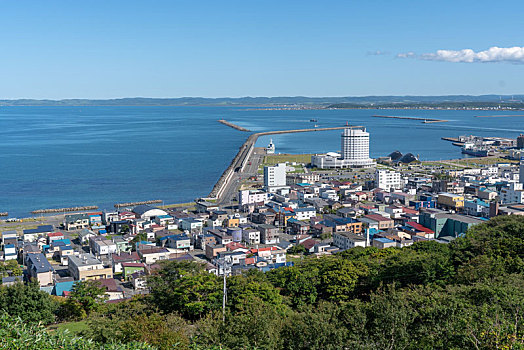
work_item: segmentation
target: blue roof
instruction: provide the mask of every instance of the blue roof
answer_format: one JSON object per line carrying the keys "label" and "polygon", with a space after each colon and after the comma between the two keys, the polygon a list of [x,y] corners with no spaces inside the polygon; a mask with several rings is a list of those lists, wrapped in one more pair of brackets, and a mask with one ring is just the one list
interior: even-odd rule
{"label": "blue roof", "polygon": [[308,183],[298,183],[295,185],[303,187],[310,186],[312,185]]}
{"label": "blue roof", "polygon": [[387,238],[376,238],[378,239],[373,239],[382,243],[392,243],[396,242],[392,240]]}
{"label": "blue roof", "polygon": [[45,233],[54,231],[53,226],[51,225],[41,225],[34,229],[29,229],[23,230],[23,233],[26,234],[32,234]]}
{"label": "blue roof", "polygon": [[15,248],[15,245],[13,244],[7,244],[6,243],[5,248]]}
{"label": "blue roof", "polygon": [[73,286],[76,281],[66,281],[64,282],[58,282],[56,283],[52,292],[53,295],[62,296],[65,291],[69,292],[71,291]]}

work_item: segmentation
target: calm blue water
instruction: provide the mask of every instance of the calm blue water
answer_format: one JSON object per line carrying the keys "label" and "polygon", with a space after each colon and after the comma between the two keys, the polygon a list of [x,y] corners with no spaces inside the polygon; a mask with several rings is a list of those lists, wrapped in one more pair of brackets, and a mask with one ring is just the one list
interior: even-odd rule
{"label": "calm blue water", "polygon": [[[319,127],[339,126],[347,123],[366,126],[371,134],[371,156],[384,156],[395,150],[417,154],[424,160],[435,160],[461,157],[460,149],[439,138],[443,136],[455,137],[464,134],[515,137],[524,130],[524,118],[473,118],[488,113],[469,111],[358,110],[253,111],[244,108],[194,107],[0,107],[0,211],[8,211],[11,216],[25,216],[34,209],[92,205],[108,208],[119,202],[161,199],[167,203],[184,202],[207,194],[248,135],[217,123],[217,119],[223,118],[255,131],[306,128],[312,127],[311,119],[317,119]],[[278,135],[272,136],[278,153],[316,153],[340,150],[340,131]],[[375,114],[449,119],[450,123],[424,124],[416,121],[370,118]],[[258,146],[269,144],[269,137],[259,139]]]}

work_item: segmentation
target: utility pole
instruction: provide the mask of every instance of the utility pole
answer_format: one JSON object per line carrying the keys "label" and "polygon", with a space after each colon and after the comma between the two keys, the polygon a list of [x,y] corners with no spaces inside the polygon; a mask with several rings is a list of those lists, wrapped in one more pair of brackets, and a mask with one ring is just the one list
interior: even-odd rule
{"label": "utility pole", "polygon": [[223,315],[223,321],[225,324],[225,315],[227,296],[227,274],[232,265],[230,259],[222,258],[219,261],[219,265],[223,266],[222,267],[223,279],[223,303],[222,307]]}

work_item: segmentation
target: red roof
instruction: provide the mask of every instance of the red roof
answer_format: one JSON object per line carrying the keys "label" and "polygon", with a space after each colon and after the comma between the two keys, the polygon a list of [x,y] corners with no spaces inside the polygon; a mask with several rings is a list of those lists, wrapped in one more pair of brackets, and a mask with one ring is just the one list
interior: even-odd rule
{"label": "red roof", "polygon": [[389,221],[392,219],[384,217],[378,214],[367,214],[369,215],[365,215],[365,217],[376,221]]}
{"label": "red roof", "polygon": [[416,230],[428,233],[429,234],[434,234],[434,231],[430,230],[432,229],[427,228],[422,225],[415,222],[410,222],[412,221],[408,222],[407,221],[407,225],[411,226],[412,227]]}
{"label": "red roof", "polygon": [[49,237],[54,237],[63,236],[63,233],[59,232],[51,232],[53,233],[49,233],[48,236]]}
{"label": "red roof", "polygon": [[237,242],[231,242],[227,244],[224,245],[228,248],[227,249],[231,251],[234,250],[241,248],[244,249],[248,249],[245,246]]}
{"label": "red roof", "polygon": [[123,264],[122,262],[122,267],[144,267],[145,269],[146,265],[143,263],[138,263],[128,262],[124,262]]}
{"label": "red roof", "polygon": [[250,253],[256,253],[266,251],[278,250],[278,248],[276,247],[265,247],[267,248],[262,248],[256,249],[254,248],[249,250]]}
{"label": "red roof", "polygon": [[402,208],[404,213],[411,214],[416,214],[420,213],[416,210],[404,207]]}
{"label": "red roof", "polygon": [[248,265],[255,264],[256,260],[256,258],[254,257],[250,257],[252,258],[246,258],[245,260],[245,264]]}
{"label": "red roof", "polygon": [[307,240],[301,243],[300,244],[304,246],[307,250],[309,250],[315,246],[318,242],[315,240],[311,239],[307,239]]}

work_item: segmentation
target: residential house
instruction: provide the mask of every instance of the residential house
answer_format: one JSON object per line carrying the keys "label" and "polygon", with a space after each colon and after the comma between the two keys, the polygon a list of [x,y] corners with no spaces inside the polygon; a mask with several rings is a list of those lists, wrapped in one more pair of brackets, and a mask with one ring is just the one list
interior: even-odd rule
{"label": "residential house", "polygon": [[112,267],[104,265],[101,261],[91,254],[80,254],[79,256],[73,255],[68,255],[68,269],[70,276],[77,280],[94,280],[108,278],[112,278],[113,276]]}
{"label": "residential house", "polygon": [[90,224],[89,215],[85,213],[80,213],[78,214],[67,214],[65,215],[64,224],[65,229],[69,231],[70,230],[76,230],[86,228],[88,228]]}
{"label": "residential house", "polygon": [[373,247],[378,247],[376,248],[383,249],[392,247],[396,247],[397,245],[396,241],[386,238],[383,237],[379,238],[374,238],[372,243]]}
{"label": "residential house", "polygon": [[26,257],[27,272],[30,279],[34,279],[38,281],[40,287],[49,286],[53,284],[53,269],[49,262],[46,258],[42,253],[36,253],[32,254],[28,254]]}
{"label": "residential house", "polygon": [[242,241],[248,244],[253,245],[260,244],[260,230],[250,227],[242,230]]}
{"label": "residential house", "polygon": [[116,281],[112,278],[107,278],[105,279],[100,279],[98,282],[100,283],[100,287],[104,289],[106,293],[104,294],[108,296],[108,301],[124,299],[124,293],[121,287],[117,286]]}
{"label": "residential house", "polygon": [[122,264],[125,263],[136,263],[140,262],[140,258],[137,252],[119,252],[121,253],[113,254],[111,257],[112,261],[113,273],[115,274],[122,273],[123,269]]}
{"label": "residential house", "polygon": [[53,232],[54,230],[52,225],[41,225],[34,229],[29,229],[23,230],[23,241],[26,242],[34,242],[36,241],[38,237],[44,236],[48,234]]}
{"label": "residential house", "polygon": [[279,229],[272,225],[260,224],[256,227],[260,230],[261,236],[261,242],[264,244],[275,244],[279,243],[279,239],[280,235]]}

